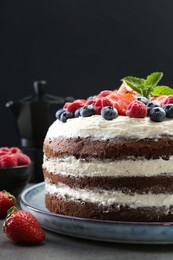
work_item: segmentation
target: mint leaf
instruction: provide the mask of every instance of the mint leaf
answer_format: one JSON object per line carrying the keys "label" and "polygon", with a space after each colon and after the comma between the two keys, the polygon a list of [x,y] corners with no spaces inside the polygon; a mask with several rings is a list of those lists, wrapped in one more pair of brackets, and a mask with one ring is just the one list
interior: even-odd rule
{"label": "mint leaf", "polygon": [[143,94],[143,90],[142,92],[144,81],[145,81],[144,79],[131,76],[128,76],[124,78],[123,77],[122,81],[125,81],[128,86],[129,86],[135,91],[141,94],[142,96]]}
{"label": "mint leaf", "polygon": [[167,86],[157,86],[155,87],[154,87],[153,91],[150,93],[151,95],[157,97],[155,96],[166,95],[173,95],[173,89]]}
{"label": "mint leaf", "polygon": [[135,77],[131,76],[128,76],[122,79],[123,80],[130,86],[138,87],[138,86],[143,84],[145,80],[145,79]]}
{"label": "mint leaf", "polygon": [[161,79],[163,77],[163,73],[161,72],[154,72],[149,75],[148,75],[146,79],[134,77],[132,76],[128,76],[122,79],[122,80],[126,82],[127,85],[131,87],[134,91],[138,92],[139,94],[144,96],[148,98],[151,94],[152,93],[154,88],[156,87],[158,83]]}
{"label": "mint leaf", "polygon": [[163,76],[163,73],[161,72],[155,72],[147,76],[146,81],[145,79],[145,84],[146,86],[150,86],[151,90],[152,88],[153,87],[157,86],[157,85]]}

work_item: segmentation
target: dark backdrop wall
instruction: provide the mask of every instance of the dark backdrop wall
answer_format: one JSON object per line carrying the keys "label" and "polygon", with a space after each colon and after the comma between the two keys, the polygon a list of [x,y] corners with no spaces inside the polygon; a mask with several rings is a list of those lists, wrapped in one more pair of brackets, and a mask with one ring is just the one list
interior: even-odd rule
{"label": "dark backdrop wall", "polygon": [[144,77],[149,73],[155,71],[164,71],[164,84],[173,85],[172,67],[173,63],[173,1],[169,0],[115,0],[111,1],[77,0],[52,0],[8,1],[1,1],[0,16],[0,90],[0,146],[9,145],[19,145],[19,141],[15,127],[15,119],[9,110],[5,107],[5,103],[10,100],[16,100],[33,93],[33,89],[32,85],[34,80],[45,79],[48,83],[48,92],[58,96],[64,96],[71,95],[77,98],[86,97],[99,92],[104,89],[116,89],[120,84],[120,80],[123,76],[132,75]]}

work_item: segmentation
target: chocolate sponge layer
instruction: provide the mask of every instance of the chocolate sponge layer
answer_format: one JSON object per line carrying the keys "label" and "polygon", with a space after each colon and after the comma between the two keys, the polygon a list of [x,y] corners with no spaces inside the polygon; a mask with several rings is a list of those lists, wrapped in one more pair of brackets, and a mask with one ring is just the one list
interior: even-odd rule
{"label": "chocolate sponge layer", "polygon": [[101,177],[103,176],[97,177],[81,177],[63,176],[60,174],[54,174],[50,173],[44,169],[44,178],[49,180],[50,183],[55,184],[62,183],[72,188],[89,189],[112,190],[122,191],[124,193],[128,194],[137,193],[141,194],[146,193],[152,193],[156,194],[163,193],[172,193],[173,191],[173,176],[169,176],[143,177]]}
{"label": "chocolate sponge layer", "polygon": [[148,159],[156,159],[161,158],[168,159],[173,153],[173,138],[165,136],[161,138],[156,140],[152,139],[144,139],[140,140],[117,138],[118,139],[99,140],[95,140],[88,138],[68,139],[60,137],[59,138],[49,139],[45,142],[43,147],[45,155],[49,158],[52,157],[59,157],[74,156],[77,158],[84,158],[87,160],[94,158],[100,160],[106,159],[115,160],[126,159],[130,157],[136,158],[140,157]]}
{"label": "chocolate sponge layer", "polygon": [[70,216],[93,219],[120,221],[145,222],[164,222],[168,221],[172,222],[173,218],[172,207],[170,209],[166,209],[163,207],[159,208],[153,207],[147,207],[143,208],[141,207],[135,208],[131,208],[127,206],[124,206],[116,204],[112,205],[109,207],[104,207],[97,204],[79,201],[72,201],[47,193],[45,199],[46,206],[48,210],[54,213]]}

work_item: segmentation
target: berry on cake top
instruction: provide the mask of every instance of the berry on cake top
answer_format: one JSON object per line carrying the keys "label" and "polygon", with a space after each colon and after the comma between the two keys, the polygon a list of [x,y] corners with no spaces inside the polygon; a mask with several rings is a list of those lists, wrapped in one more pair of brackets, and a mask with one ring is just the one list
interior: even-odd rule
{"label": "berry on cake top", "polygon": [[163,76],[163,72],[154,72],[146,77],[146,79],[129,76],[123,78],[121,86],[118,90],[105,90],[94,96],[87,99],[78,99],[72,102],[66,102],[63,108],[58,110],[55,117],[64,123],[71,118],[75,118],[80,116],[84,117],[88,117],[94,115],[100,115],[106,120],[112,120],[116,118],[120,115],[135,118],[144,118],[148,116],[150,120],[156,122],[160,122],[167,118],[173,118],[173,89],[170,87],[162,85],[158,85]]}

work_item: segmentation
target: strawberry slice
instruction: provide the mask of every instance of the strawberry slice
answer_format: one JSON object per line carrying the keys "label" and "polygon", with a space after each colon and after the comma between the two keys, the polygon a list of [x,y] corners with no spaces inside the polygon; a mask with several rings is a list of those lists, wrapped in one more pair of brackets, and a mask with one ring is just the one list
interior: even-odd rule
{"label": "strawberry slice", "polygon": [[113,105],[113,107],[115,107],[118,111],[119,115],[126,115],[126,110],[128,106],[132,101],[136,100],[136,97],[130,93],[122,93],[114,92],[114,94],[108,95],[107,98],[109,98],[111,101]]}

